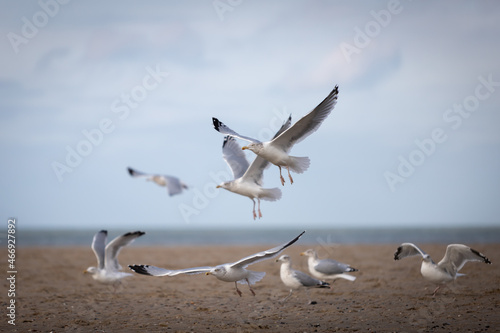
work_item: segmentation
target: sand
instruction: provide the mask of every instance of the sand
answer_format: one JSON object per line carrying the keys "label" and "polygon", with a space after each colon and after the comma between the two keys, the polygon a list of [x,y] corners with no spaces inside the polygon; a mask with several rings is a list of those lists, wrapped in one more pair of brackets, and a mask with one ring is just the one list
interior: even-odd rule
{"label": "sand", "polygon": [[[305,291],[297,291],[284,305],[279,302],[289,293],[279,278],[279,263],[269,260],[250,266],[254,270],[267,272],[267,276],[253,287],[257,295],[252,297],[246,285],[239,285],[244,296],[239,297],[234,290],[234,284],[220,281],[212,276],[200,275],[167,278],[136,275],[128,278],[117,289],[97,282],[83,272],[89,265],[95,265],[95,258],[89,247],[54,248],[21,248],[17,250],[16,298],[8,298],[9,280],[3,279],[4,290],[0,299],[6,315],[10,299],[15,299],[16,311],[15,326],[8,324],[9,319],[5,314],[0,324],[0,332],[204,332],[375,332],[498,332],[500,328],[500,244],[469,244],[490,258],[493,264],[467,263],[462,272],[468,275],[458,279],[454,284],[439,291],[436,297],[431,296],[434,286],[426,282],[419,273],[420,258],[408,258],[401,261],[393,261],[393,254],[398,244],[382,245],[341,245],[325,247],[312,246],[295,245],[284,251],[294,259],[294,268],[307,272],[306,259],[298,254],[309,247],[315,248],[321,257],[329,256],[350,264],[358,269],[356,282],[337,280],[331,289],[311,289],[311,298],[318,303],[309,306]],[[244,256],[266,249],[266,246],[250,247],[246,246],[174,247],[141,247],[132,245],[123,250],[119,258],[124,267],[128,264],[151,264],[162,267],[177,268],[219,264],[234,261]],[[436,260],[440,260],[445,250],[445,245],[419,244]],[[7,255],[4,248],[1,253],[5,259]]]}

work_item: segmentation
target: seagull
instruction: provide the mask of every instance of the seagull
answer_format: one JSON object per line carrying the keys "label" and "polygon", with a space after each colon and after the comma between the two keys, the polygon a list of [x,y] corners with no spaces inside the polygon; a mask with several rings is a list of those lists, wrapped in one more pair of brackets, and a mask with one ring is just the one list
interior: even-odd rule
{"label": "seagull", "polygon": [[117,237],[106,245],[107,232],[106,230],[102,230],[94,235],[92,245],[91,247],[95,254],[97,259],[98,267],[89,267],[83,272],[91,274],[94,279],[100,282],[110,284],[118,282],[123,278],[132,275],[132,274],[119,271],[123,268],[119,264],[117,258],[121,248],[133,242],[137,238],[145,234],[145,232],[139,231],[129,232]]}
{"label": "seagull", "polygon": [[[258,205],[258,217],[261,218],[262,214],[260,208],[260,199],[271,201],[275,201],[281,199],[281,190],[277,188],[267,189],[262,188],[263,171],[269,166],[269,162],[258,155],[254,160],[250,166],[244,153],[236,141],[233,136],[226,136],[223,143],[223,158],[230,167],[233,174],[234,180],[224,182],[218,185],[217,188],[223,188],[234,193],[249,197],[253,202],[253,218],[256,219],[257,215],[255,209],[255,199],[257,199]],[[275,137],[290,127],[291,121],[291,114],[286,122],[281,127],[276,134]]]}
{"label": "seagull", "polygon": [[463,244],[451,244],[447,246],[446,252],[442,260],[437,264],[432,260],[430,256],[413,243],[402,243],[397,249],[394,255],[394,260],[399,260],[409,256],[421,255],[422,257],[421,273],[424,278],[438,285],[432,294],[435,296],[440,286],[449,282],[454,281],[457,277],[465,275],[457,272],[469,261],[477,261],[491,264],[491,261],[482,254],[475,250]]}
{"label": "seagull", "polygon": [[218,279],[225,282],[234,282],[237,294],[241,297],[243,293],[237,288],[237,283],[243,284],[247,284],[251,293],[255,296],[255,293],[251,287],[251,285],[259,281],[265,276],[266,272],[258,272],[246,270],[246,266],[265,260],[270,259],[280,254],[283,250],[297,241],[305,232],[305,231],[287,243],[278,246],[271,249],[254,254],[241,259],[233,263],[228,263],[220,265],[214,267],[208,266],[189,268],[185,269],[171,270],[148,265],[129,265],[129,268],[135,272],[141,274],[155,276],[175,276],[181,274],[198,274],[203,273],[214,276]]}
{"label": "seagull", "polygon": [[331,112],[337,102],[338,86],[335,87],[328,96],[315,108],[310,112],[285,131],[270,141],[262,142],[256,139],[241,135],[231,129],[221,122],[216,118],[212,118],[213,124],[215,129],[222,134],[231,135],[251,143],[242,147],[243,150],[247,149],[252,151],[259,156],[279,167],[280,173],[280,180],[283,186],[285,182],[281,172],[282,166],[287,169],[291,184],[293,184],[293,179],[290,173],[290,169],[297,173],[302,173],[307,170],[310,164],[310,159],[307,157],[297,157],[288,155],[288,153],[295,144],[301,141],[318,129],[321,124]]}
{"label": "seagull", "polygon": [[287,255],[282,255],[279,259],[275,260],[282,262],[280,270],[280,276],[282,281],[286,286],[290,288],[289,295],[282,300],[283,304],[292,294],[293,290],[300,289],[305,289],[309,299],[309,304],[315,304],[310,298],[308,288],[330,288],[328,283],[314,278],[300,271],[291,268],[291,258]]}
{"label": "seagull", "polygon": [[325,259],[319,260],[316,251],[312,249],[309,249],[299,255],[308,256],[308,267],[311,274],[317,278],[325,280],[334,280],[340,278],[342,278],[353,282],[357,277],[343,273],[347,272],[355,272],[359,270],[348,265],[337,261],[332,259]]}
{"label": "seagull", "polygon": [[161,186],[166,186],[170,197],[171,196],[182,193],[183,189],[188,189],[188,186],[177,178],[177,177],[165,175],[149,174],[137,171],[129,167],[127,167],[129,174],[133,177],[140,177],[144,178],[148,181],[152,181]]}

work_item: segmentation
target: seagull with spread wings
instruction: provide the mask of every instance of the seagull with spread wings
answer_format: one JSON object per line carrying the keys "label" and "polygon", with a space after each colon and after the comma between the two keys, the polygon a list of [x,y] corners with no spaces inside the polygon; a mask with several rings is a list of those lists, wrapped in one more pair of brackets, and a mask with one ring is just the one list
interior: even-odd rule
{"label": "seagull with spread wings", "polygon": [[93,279],[103,283],[115,283],[124,277],[131,276],[132,274],[121,271],[122,267],[118,263],[117,257],[121,249],[131,243],[137,238],[145,234],[145,232],[139,231],[129,232],[115,238],[106,245],[107,234],[107,230],[101,230],[93,236],[92,249],[96,255],[98,266],[96,267],[90,267],[85,270],[84,273],[88,273],[92,275]]}
{"label": "seagull with spread wings", "polygon": [[[262,188],[263,171],[269,166],[269,162],[258,155],[250,166],[244,153],[236,141],[232,136],[226,136],[223,143],[223,158],[230,167],[232,171],[234,179],[217,185],[217,188],[223,188],[234,193],[249,197],[253,202],[253,218],[255,219],[257,216],[255,209],[255,199],[257,199],[258,205],[258,218],[262,217],[260,206],[260,199],[271,201],[275,201],[281,199],[281,190],[277,188],[268,189]],[[290,127],[291,121],[291,114],[289,117],[277,132],[275,137]]]}
{"label": "seagull with spread wings", "polygon": [[161,268],[149,265],[129,265],[129,268],[135,272],[141,274],[155,276],[175,276],[181,274],[198,274],[203,273],[214,276],[218,279],[225,282],[234,282],[238,295],[242,296],[241,291],[237,288],[237,283],[243,284],[247,284],[251,293],[255,296],[255,292],[252,290],[251,285],[259,281],[265,276],[266,272],[257,272],[248,270],[245,268],[252,264],[275,257],[281,253],[285,249],[297,241],[305,232],[305,231],[290,241],[286,243],[265,251],[254,254],[241,259],[233,263],[222,264],[214,267],[210,266],[197,267],[184,269],[173,270]]}
{"label": "seagull with spread wings", "polygon": [[147,174],[133,169],[129,167],[127,169],[131,177],[135,177],[144,178],[148,181],[152,181],[160,186],[164,186],[168,189],[169,196],[171,196],[182,193],[183,189],[188,189],[188,186],[184,183],[178,178],[173,176],[153,174]]}
{"label": "seagull with spread wings", "polygon": [[216,118],[212,118],[214,128],[220,133],[237,137],[250,142],[247,146],[242,147],[243,150],[247,149],[252,151],[259,156],[279,167],[280,173],[280,179],[283,186],[285,181],[281,172],[282,166],[287,169],[290,182],[293,183],[293,179],[290,173],[290,169],[297,173],[302,173],[307,170],[310,164],[310,159],[307,157],[300,157],[290,156],[288,153],[294,145],[301,141],[318,129],[322,123],[329,115],[336,104],[338,92],[338,86],[335,87],[328,96],[315,108],[310,112],[285,131],[270,141],[262,142],[256,139],[241,135],[231,129]]}
{"label": "seagull with spread wings", "polygon": [[469,261],[483,262],[491,265],[491,261],[479,252],[463,244],[451,244],[447,246],[446,252],[442,260],[436,264],[427,253],[426,253],[413,243],[402,243],[397,249],[394,255],[394,260],[399,260],[404,258],[418,255],[422,256],[421,275],[427,280],[438,285],[433,294],[434,297],[441,285],[454,281],[457,277],[465,275],[457,272]]}

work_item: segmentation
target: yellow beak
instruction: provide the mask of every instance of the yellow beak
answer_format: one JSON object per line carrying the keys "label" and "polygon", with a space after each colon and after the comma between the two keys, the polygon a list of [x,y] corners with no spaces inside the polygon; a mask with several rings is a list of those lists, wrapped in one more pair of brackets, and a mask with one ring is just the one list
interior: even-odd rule
{"label": "yellow beak", "polygon": [[217,185],[216,188],[221,188],[221,186],[219,185]]}
{"label": "yellow beak", "polygon": [[301,254],[300,252],[300,256],[304,256],[305,254],[303,251]]}
{"label": "yellow beak", "polygon": [[211,275],[211,273],[210,272],[206,272],[205,275]]}
{"label": "yellow beak", "polygon": [[240,149],[244,150],[249,149],[247,146],[244,146]]}

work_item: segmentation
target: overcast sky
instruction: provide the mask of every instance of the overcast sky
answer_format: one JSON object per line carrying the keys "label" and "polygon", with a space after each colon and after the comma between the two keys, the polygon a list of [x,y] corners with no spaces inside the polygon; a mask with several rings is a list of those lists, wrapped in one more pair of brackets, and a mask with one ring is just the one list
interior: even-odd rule
{"label": "overcast sky", "polygon": [[[42,0],[20,2],[4,1],[0,2],[0,60],[1,218],[18,217],[19,226],[81,228],[156,227],[161,228],[259,227],[444,226],[500,225],[500,3],[493,1],[443,1],[439,2],[385,1],[356,2],[346,1],[70,1]],[[280,185],[278,167],[272,166],[264,174],[264,187],[280,187],[284,196],[277,202],[262,201],[262,220],[252,220],[252,200],[214,187],[231,174],[221,155],[223,136],[214,130],[210,118],[215,116],[242,134],[265,139],[291,114],[293,123],[321,102],[337,83],[339,87],[338,104],[319,130],[294,147],[291,155],[311,157],[311,166],[304,174],[294,174],[295,184]],[[178,176],[192,188],[180,196],[169,197],[164,188],[127,175],[127,166],[143,171]]]}

